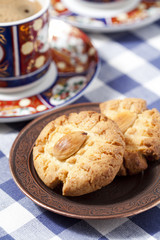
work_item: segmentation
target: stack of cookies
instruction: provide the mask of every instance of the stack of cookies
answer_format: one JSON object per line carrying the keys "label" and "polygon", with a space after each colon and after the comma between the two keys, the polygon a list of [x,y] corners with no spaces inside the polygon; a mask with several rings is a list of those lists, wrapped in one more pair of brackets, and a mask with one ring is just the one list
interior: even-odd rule
{"label": "stack of cookies", "polygon": [[33,158],[34,166],[38,175],[45,185],[52,189],[56,187],[59,183],[63,183],[62,194],[68,196],[80,196],[97,190],[111,183],[117,175],[123,176],[137,174],[145,170],[148,166],[148,162],[158,160],[160,157],[160,114],[157,109],[148,110],[145,101],[141,99],[132,98],[128,98],[123,100],[112,100],[100,104],[100,109],[101,113],[90,111],[85,111],[78,113],[72,113],[68,116],[61,116],[46,125],[38,137],[33,148]]}
{"label": "stack of cookies", "polygon": [[131,98],[127,98],[123,100],[113,100],[106,102],[100,104],[101,113],[113,120],[117,123],[124,135],[125,141],[125,147],[124,160],[119,172],[120,175],[127,175],[127,174],[131,175],[136,174],[146,169],[148,166],[147,162],[157,160],[160,158],[160,114],[157,109],[148,110],[146,105],[146,101],[139,99]]}

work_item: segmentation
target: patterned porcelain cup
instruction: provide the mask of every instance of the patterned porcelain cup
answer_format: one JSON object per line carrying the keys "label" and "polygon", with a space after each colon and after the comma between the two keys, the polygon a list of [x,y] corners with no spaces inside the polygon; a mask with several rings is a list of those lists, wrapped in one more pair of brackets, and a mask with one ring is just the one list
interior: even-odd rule
{"label": "patterned porcelain cup", "polygon": [[51,60],[50,58],[48,38],[49,16],[48,8],[50,4],[50,0],[38,0],[42,8],[36,13],[30,17],[20,20],[13,22],[0,23],[0,93],[6,93],[25,90],[34,86],[37,84],[47,71],[50,65]]}

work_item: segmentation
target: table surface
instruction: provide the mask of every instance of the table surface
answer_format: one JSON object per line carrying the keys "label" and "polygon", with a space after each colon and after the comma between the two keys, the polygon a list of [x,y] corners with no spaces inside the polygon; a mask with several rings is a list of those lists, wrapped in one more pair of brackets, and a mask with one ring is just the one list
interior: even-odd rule
{"label": "table surface", "polygon": [[[94,240],[117,239],[141,239],[145,240],[160,239],[160,205],[142,213],[131,217],[125,218],[101,220],[84,220],[69,218],[50,212],[38,206],[22,193],[13,180],[9,168],[9,155],[11,147],[15,139],[19,132],[28,122],[22,122],[18,123],[0,124],[0,239],[32,240],[36,239],[41,240],[62,240],[81,239],[85,240],[90,239]],[[101,68],[97,77],[80,98],[74,103],[89,102],[102,102],[111,99],[129,97],[137,97],[144,98],[148,104],[148,108],[156,108],[160,111],[160,20],[153,24],[139,29],[125,32],[115,33],[88,33],[99,53],[101,64]]]}

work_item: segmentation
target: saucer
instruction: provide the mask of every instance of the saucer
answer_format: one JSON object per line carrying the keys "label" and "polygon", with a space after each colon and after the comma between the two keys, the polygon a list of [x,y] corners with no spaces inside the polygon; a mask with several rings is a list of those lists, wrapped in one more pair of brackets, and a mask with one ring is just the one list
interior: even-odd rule
{"label": "saucer", "polygon": [[[87,35],[77,28],[70,25],[60,20],[52,19],[50,23],[49,34],[50,49],[54,63],[52,63],[49,70],[41,83],[30,91],[28,90],[21,93],[4,94],[0,94],[0,122],[14,122],[30,120],[44,113],[60,107],[65,106],[78,99],[93,80],[97,74],[99,69],[99,61],[98,54],[91,41]],[[57,75],[56,80],[53,72],[54,64],[57,69]]]}
{"label": "saucer", "polygon": [[[113,2],[105,4],[96,4],[84,2],[80,0],[80,1],[77,0],[75,5],[75,0],[61,0],[64,5],[71,11],[75,13],[80,16],[87,16],[91,18],[100,18],[113,17],[122,13],[127,12],[133,9],[137,6],[140,1],[141,0],[127,0],[123,2],[117,2],[117,0],[114,4]],[[115,6],[113,5],[116,4]]]}
{"label": "saucer", "polygon": [[120,8],[123,4],[123,6],[128,4],[129,3],[133,2],[133,0],[119,0],[113,1],[115,0],[110,1],[106,0],[100,1],[101,2],[94,0],[96,1],[80,0],[74,0],[75,2],[75,4],[80,3],[86,6],[98,8],[105,8],[103,7],[110,9],[116,8]]}
{"label": "saucer", "polygon": [[132,6],[133,8],[129,10],[120,11],[118,10],[112,13],[108,10],[104,8],[93,8],[88,11],[87,6],[83,5],[83,13],[81,12],[82,10],[79,6],[73,5],[73,0],[52,0],[51,14],[53,18],[57,18],[62,19],[67,22],[82,29],[90,31],[99,32],[109,32],[129,30],[147,25],[159,19],[160,17],[160,0],[141,0],[134,6]]}
{"label": "saucer", "polygon": [[45,90],[46,90],[53,85],[57,78],[57,71],[55,63],[52,61],[46,74],[42,77],[35,83],[31,84],[31,87],[30,85],[28,89],[24,88],[24,90],[18,91],[19,92],[14,91],[6,93],[5,92],[0,93],[0,100],[7,101],[12,100],[10,101],[16,100],[27,97],[39,94],[40,93]]}

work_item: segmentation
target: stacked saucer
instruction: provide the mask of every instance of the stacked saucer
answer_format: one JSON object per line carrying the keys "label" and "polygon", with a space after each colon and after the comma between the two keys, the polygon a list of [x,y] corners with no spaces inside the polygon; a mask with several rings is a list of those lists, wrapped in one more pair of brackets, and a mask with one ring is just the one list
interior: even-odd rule
{"label": "stacked saucer", "polygon": [[51,13],[53,18],[56,17],[60,18],[84,30],[92,31],[97,32],[111,32],[129,30],[147,25],[159,19],[160,17],[160,1],[158,0],[98,0],[52,0],[52,9]]}

